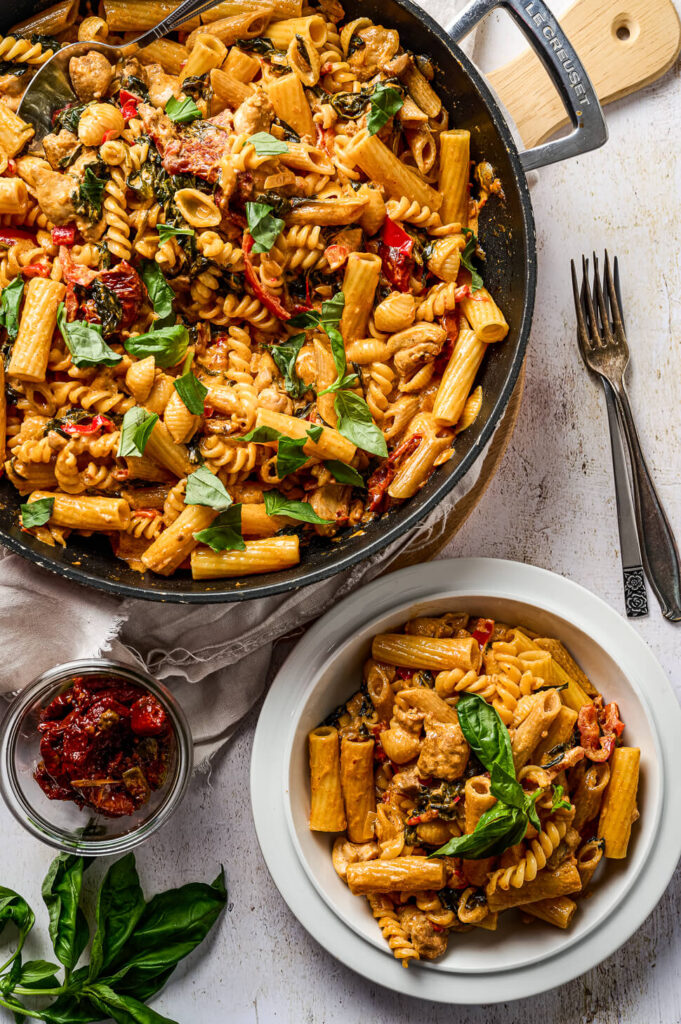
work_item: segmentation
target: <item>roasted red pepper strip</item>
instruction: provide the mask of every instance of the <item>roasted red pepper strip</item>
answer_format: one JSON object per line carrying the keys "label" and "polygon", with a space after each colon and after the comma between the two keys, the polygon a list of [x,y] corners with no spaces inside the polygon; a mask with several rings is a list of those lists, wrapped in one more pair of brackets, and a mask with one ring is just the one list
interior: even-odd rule
{"label": "roasted red pepper strip", "polygon": [[587,758],[594,762],[599,763],[607,761],[614,751],[617,739],[621,734],[624,728],[624,724],[619,717],[619,710],[616,703],[612,702],[604,707],[602,697],[597,697],[592,704],[583,706],[580,710],[577,723],[581,739],[581,744]]}
{"label": "roasted red pepper strip", "polygon": [[385,276],[393,287],[402,292],[408,291],[410,286],[410,277],[414,266],[413,251],[414,240],[404,230],[399,223],[392,221],[388,216],[384,223],[379,251],[382,262],[382,269]]}
{"label": "roasted red pepper strip", "polygon": [[34,264],[30,264],[22,268],[22,275],[26,278],[37,278],[35,277],[48,278],[51,269],[44,264],[36,263]]}
{"label": "roasted red pepper strip", "polygon": [[65,226],[54,227],[52,230],[52,240],[55,245],[73,246],[75,244],[76,236],[76,225],[67,225]]}
{"label": "roasted red pepper strip", "polygon": [[244,255],[244,266],[246,279],[252,287],[255,294],[267,309],[279,319],[285,321],[291,319],[291,313],[284,307],[276,296],[263,288],[255,272],[250,255],[254,242],[252,235],[246,231],[243,236],[242,246]]}
{"label": "roasted red pepper strip", "polygon": [[62,431],[68,434],[83,436],[88,436],[97,433],[100,429],[108,433],[115,431],[115,425],[107,416],[98,413],[89,424],[75,423],[67,423],[59,427]]}
{"label": "roasted red pepper strip", "polygon": [[476,628],[471,632],[472,637],[477,640],[480,647],[484,648],[491,638],[495,624],[494,620],[488,619],[477,619]]}
{"label": "roasted red pepper strip", "polygon": [[10,177],[16,175],[17,167],[16,161],[12,158],[8,158],[6,169],[2,172],[2,176]]}
{"label": "roasted red pepper strip", "polygon": [[0,228],[0,246],[10,247],[20,240],[28,240],[35,241],[35,233],[29,231],[24,229],[14,228]]}
{"label": "roasted red pepper strip", "polygon": [[140,101],[140,98],[126,90],[121,89],[119,93],[119,101],[121,105],[121,111],[123,118],[127,121],[138,116],[137,105]]}
{"label": "roasted red pepper strip", "polygon": [[400,459],[408,457],[416,450],[422,439],[421,435],[415,434],[402,443],[383,463],[370,477],[367,485],[369,501],[368,512],[376,512],[384,502],[387,490],[395,475],[397,468],[397,464]]}

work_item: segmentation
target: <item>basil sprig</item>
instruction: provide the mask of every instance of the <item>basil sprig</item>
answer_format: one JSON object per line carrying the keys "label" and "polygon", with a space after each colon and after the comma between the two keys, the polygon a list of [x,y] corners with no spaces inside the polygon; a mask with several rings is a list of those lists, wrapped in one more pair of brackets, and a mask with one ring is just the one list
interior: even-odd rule
{"label": "basil sprig", "polygon": [[132,406],[124,415],[121,427],[121,431],[117,457],[142,457],[154,426],[158,420],[158,415],[150,412],[139,406]]}
{"label": "basil sprig", "polygon": [[175,293],[172,288],[167,282],[159,265],[154,260],[144,260],[142,264],[141,275],[157,318],[154,322],[153,330],[172,325],[175,321],[174,304]]}
{"label": "basil sprig", "polygon": [[[112,864],[99,887],[94,915],[95,929],[89,964],[74,969],[91,936],[82,906],[83,875],[91,860],[63,853],[52,862],[41,889],[49,916],[49,933],[58,964],[42,960],[22,962],[21,949],[36,920],[33,911],[24,899],[14,891],[0,886],[0,931],[10,921],[20,930],[14,953],[0,969],[0,1005],[13,1013],[17,1021],[31,1017],[55,1024],[77,1024],[111,1018],[121,1024],[176,1024],[144,1004],[165,985],[178,963],[200,944],[217,920],[227,900],[223,871],[211,884],[196,882],[163,892],[145,901],[132,852]],[[23,997],[31,999],[37,994],[51,1000],[48,1005],[25,1007]],[[63,982],[57,976],[64,967]]]}
{"label": "basil sprig", "polygon": [[172,96],[165,105],[165,113],[173,122],[183,124],[188,124],[202,117],[201,111],[192,99],[188,97],[179,100]]}
{"label": "basil sprig", "polygon": [[322,525],[327,525],[332,521],[322,519],[314,511],[309,503],[289,499],[276,490],[264,491],[264,500],[266,512],[269,516],[284,515],[308,523]]}
{"label": "basil sprig", "polygon": [[24,289],[24,283],[21,277],[17,277],[3,290],[0,299],[0,325],[5,328],[10,339],[14,340],[18,334],[19,324],[19,312]]}
{"label": "basil sprig", "polygon": [[490,774],[492,795],[497,798],[497,803],[482,815],[473,833],[452,839],[430,856],[452,855],[475,859],[497,855],[523,839],[530,821],[539,831],[542,827],[536,811],[535,800],[544,793],[540,788],[531,794],[526,793],[516,778],[509,733],[495,709],[476,694],[465,694],[461,696],[456,709],[462,731],[473,752]]}
{"label": "basil sprig", "polygon": [[466,244],[460,254],[460,262],[471,273],[471,291],[474,292],[482,288],[484,284],[483,279],[479,272],[474,265],[472,261],[476,253],[477,245],[477,235],[470,229],[464,227],[463,232],[467,237]]}
{"label": "basil sprig", "polygon": [[[54,497],[51,497],[38,499],[33,502],[22,504],[20,505],[21,517],[21,525],[26,529],[41,526],[48,522],[52,514],[54,503]],[[2,909],[1,896],[0,891],[0,923],[2,922],[1,909]]]}
{"label": "basil sprig", "polygon": [[366,488],[366,484],[363,478],[355,468],[344,463],[338,460],[326,460],[324,463],[325,468],[329,470],[335,480],[342,484],[356,486],[362,488]]}
{"label": "basil sprig", "polygon": [[69,322],[66,319],[65,306],[63,302],[58,306],[57,321],[59,329],[71,355],[72,361],[78,368],[100,365],[113,366],[118,364],[123,357],[116,353],[105,343],[101,325],[77,320]]}
{"label": "basil sprig", "polygon": [[276,138],[268,132],[261,131],[249,137],[247,141],[253,144],[258,156],[269,156],[280,155],[289,151],[287,143]]}
{"label": "basil sprig", "polygon": [[293,398],[300,398],[309,389],[297,373],[295,367],[297,357],[306,340],[306,333],[302,332],[293,336],[281,344],[270,347],[270,353],[277,367],[283,376],[285,389]]}
{"label": "basil sprig", "polygon": [[390,118],[400,110],[404,103],[403,94],[396,88],[379,83],[374,90],[371,99],[371,107],[367,122],[369,134],[374,135],[385,125]]}
{"label": "basil sprig", "polygon": [[252,248],[252,253],[265,253],[271,250],[284,225],[284,221],[273,215],[274,208],[267,203],[257,202],[246,202],[246,214],[248,229],[255,242]]}
{"label": "basil sprig", "polygon": [[179,323],[125,339],[124,346],[128,352],[141,358],[153,355],[157,366],[165,368],[176,366],[185,357],[189,342],[189,334],[187,328]]}
{"label": "basil sprig", "polygon": [[222,483],[207,467],[202,466],[188,476],[185,497],[185,504],[190,505],[198,505],[207,506],[219,511],[226,511],[232,504],[232,499]]}
{"label": "basil sprig", "polygon": [[322,426],[312,424],[306,432],[306,436],[298,438],[292,438],[269,426],[258,426],[240,439],[245,442],[265,443],[278,442],[276,469],[278,478],[281,479],[301,468],[309,460],[309,456],[302,451],[309,438],[316,443],[322,435]]}
{"label": "basil sprig", "polygon": [[218,516],[209,527],[194,534],[194,538],[204,544],[208,545],[213,551],[218,552],[226,550],[245,550],[246,546],[242,534],[242,505],[238,503],[232,505]]}
{"label": "basil sprig", "polygon": [[193,236],[195,233],[194,229],[190,227],[175,226],[170,224],[160,223],[156,225],[160,242],[164,243],[173,237],[180,236]]}

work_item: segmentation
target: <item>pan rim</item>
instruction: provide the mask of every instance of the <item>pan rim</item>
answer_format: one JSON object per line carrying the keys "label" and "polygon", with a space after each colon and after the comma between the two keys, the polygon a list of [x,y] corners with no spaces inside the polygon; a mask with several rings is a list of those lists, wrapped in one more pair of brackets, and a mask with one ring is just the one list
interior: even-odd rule
{"label": "pan rim", "polygon": [[498,424],[509,402],[524,362],[534,310],[537,279],[536,231],[530,193],[515,140],[497,99],[481,73],[442,26],[412,0],[393,0],[436,36],[462,68],[483,100],[492,123],[507,151],[515,183],[518,188],[526,251],[524,282],[525,293],[516,351],[508,374],[479,437],[450,476],[446,477],[423,504],[416,506],[392,525],[387,522],[387,527],[366,546],[329,560],[327,564],[308,571],[300,581],[274,579],[240,589],[243,585],[239,579],[207,581],[216,587],[227,584],[230,589],[214,589],[177,591],[160,587],[150,588],[104,578],[83,567],[59,564],[21,539],[0,529],[0,542],[10,550],[43,569],[76,583],[117,597],[180,604],[200,604],[231,603],[273,596],[316,584],[342,572],[378,553],[407,533],[428,515],[461,480],[481,455]]}

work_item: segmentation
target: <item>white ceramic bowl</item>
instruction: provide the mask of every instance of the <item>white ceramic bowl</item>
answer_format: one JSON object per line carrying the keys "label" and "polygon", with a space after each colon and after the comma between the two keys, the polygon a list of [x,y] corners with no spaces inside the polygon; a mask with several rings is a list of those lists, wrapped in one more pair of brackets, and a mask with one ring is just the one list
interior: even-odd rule
{"label": "white ceramic bowl", "polygon": [[[657,662],[630,625],[596,597],[562,578],[533,567],[494,560],[474,559],[420,565],[378,580],[338,605],[308,632],[278,674],[263,709],[255,738],[252,771],[252,796],[258,836],[271,873],[293,912],[329,951],[371,978],[414,995],[456,1002],[490,1002],[542,991],[585,971],[611,953],[635,930],[657,902],[681,854],[681,836],[672,824],[681,814],[681,793],[671,782],[673,742],[681,735],[681,710]],[[561,639],[607,699],[617,701],[626,727],[625,742],[641,747],[640,821],[635,825],[626,862],[608,862],[595,879],[591,898],[583,903],[566,933],[537,922],[531,929],[520,925],[516,914],[504,915],[497,933],[476,930],[450,939],[448,952],[438,961],[413,964],[407,972],[394,962],[365,901],[352,895],[333,870],[330,853],[333,837],[310,832],[306,734],[358,688],[373,634],[394,628],[416,614],[439,614],[458,609],[518,624]]]}

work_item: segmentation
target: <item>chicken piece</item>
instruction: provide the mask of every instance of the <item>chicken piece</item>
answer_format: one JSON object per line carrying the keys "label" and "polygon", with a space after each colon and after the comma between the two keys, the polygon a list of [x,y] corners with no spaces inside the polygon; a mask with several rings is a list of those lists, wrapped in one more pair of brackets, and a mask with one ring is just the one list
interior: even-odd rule
{"label": "chicken piece", "polygon": [[146,78],[150,101],[154,106],[164,108],[170,98],[178,99],[181,92],[180,80],[175,76],[168,75],[159,64],[151,64],[146,67]]}
{"label": "chicken piece", "polygon": [[431,776],[451,782],[461,776],[467,764],[469,753],[469,747],[464,737],[459,723],[440,722],[429,712],[425,718],[425,738],[422,743],[417,766],[419,772],[423,777]]}
{"label": "chicken piece", "polygon": [[316,361],[312,344],[306,343],[301,349],[296,359],[295,366],[295,371],[302,381],[309,386],[315,383],[317,373],[316,366]]}
{"label": "chicken piece", "polygon": [[145,131],[150,135],[163,156],[165,147],[177,137],[176,127],[169,117],[162,111],[146,103],[139,103],[138,108],[138,113],[143,122]]}
{"label": "chicken piece", "polygon": [[250,135],[263,131],[269,132],[274,116],[274,109],[268,95],[263,90],[259,89],[239,106],[234,115],[234,130],[238,133],[243,133]]}
{"label": "chicken piece", "polygon": [[82,103],[102,98],[106,93],[112,81],[114,72],[113,68],[104,55],[96,51],[91,51],[80,57],[72,57],[69,63],[69,73],[74,90]]}
{"label": "chicken piece", "polygon": [[45,136],[43,140],[43,146],[45,155],[51,166],[54,170],[58,170],[63,167],[62,161],[66,161],[68,157],[72,156],[80,144],[78,138],[71,132],[63,128],[58,134],[51,133]]}
{"label": "chicken piece", "polygon": [[442,346],[435,341],[420,341],[408,348],[399,351],[395,354],[394,361],[395,368],[402,377],[409,377],[419,369],[436,358]]}
{"label": "chicken piece", "polygon": [[[322,486],[313,491],[309,502],[314,511],[323,519],[328,520],[332,525],[347,518],[349,507],[350,488],[344,485],[334,483]],[[320,532],[326,531],[330,527],[319,527]]]}
{"label": "chicken piece", "polygon": [[339,836],[334,843],[332,854],[332,860],[334,868],[341,879],[347,882],[347,867],[351,864],[372,860],[378,857],[378,847],[375,841],[359,844],[355,844]]}
{"label": "chicken piece", "polygon": [[400,923],[406,931],[420,958],[432,960],[443,954],[447,947],[447,934],[443,932],[436,932],[433,926],[425,913],[412,905],[407,905],[399,909],[398,914]]}
{"label": "chicken piece", "polygon": [[259,407],[266,408],[279,413],[283,413],[288,415],[292,414],[293,407],[290,399],[275,387],[267,387],[260,392],[258,396],[258,403]]}
{"label": "chicken piece", "polygon": [[40,208],[50,221],[56,225],[62,225],[73,221],[76,213],[72,198],[79,182],[69,174],[59,173],[51,169],[46,161],[40,161],[41,166],[33,167],[31,183]]}
{"label": "chicken piece", "polygon": [[417,767],[412,766],[408,769],[396,773],[393,777],[391,785],[393,790],[405,796],[412,797],[417,797],[422,785]]}

